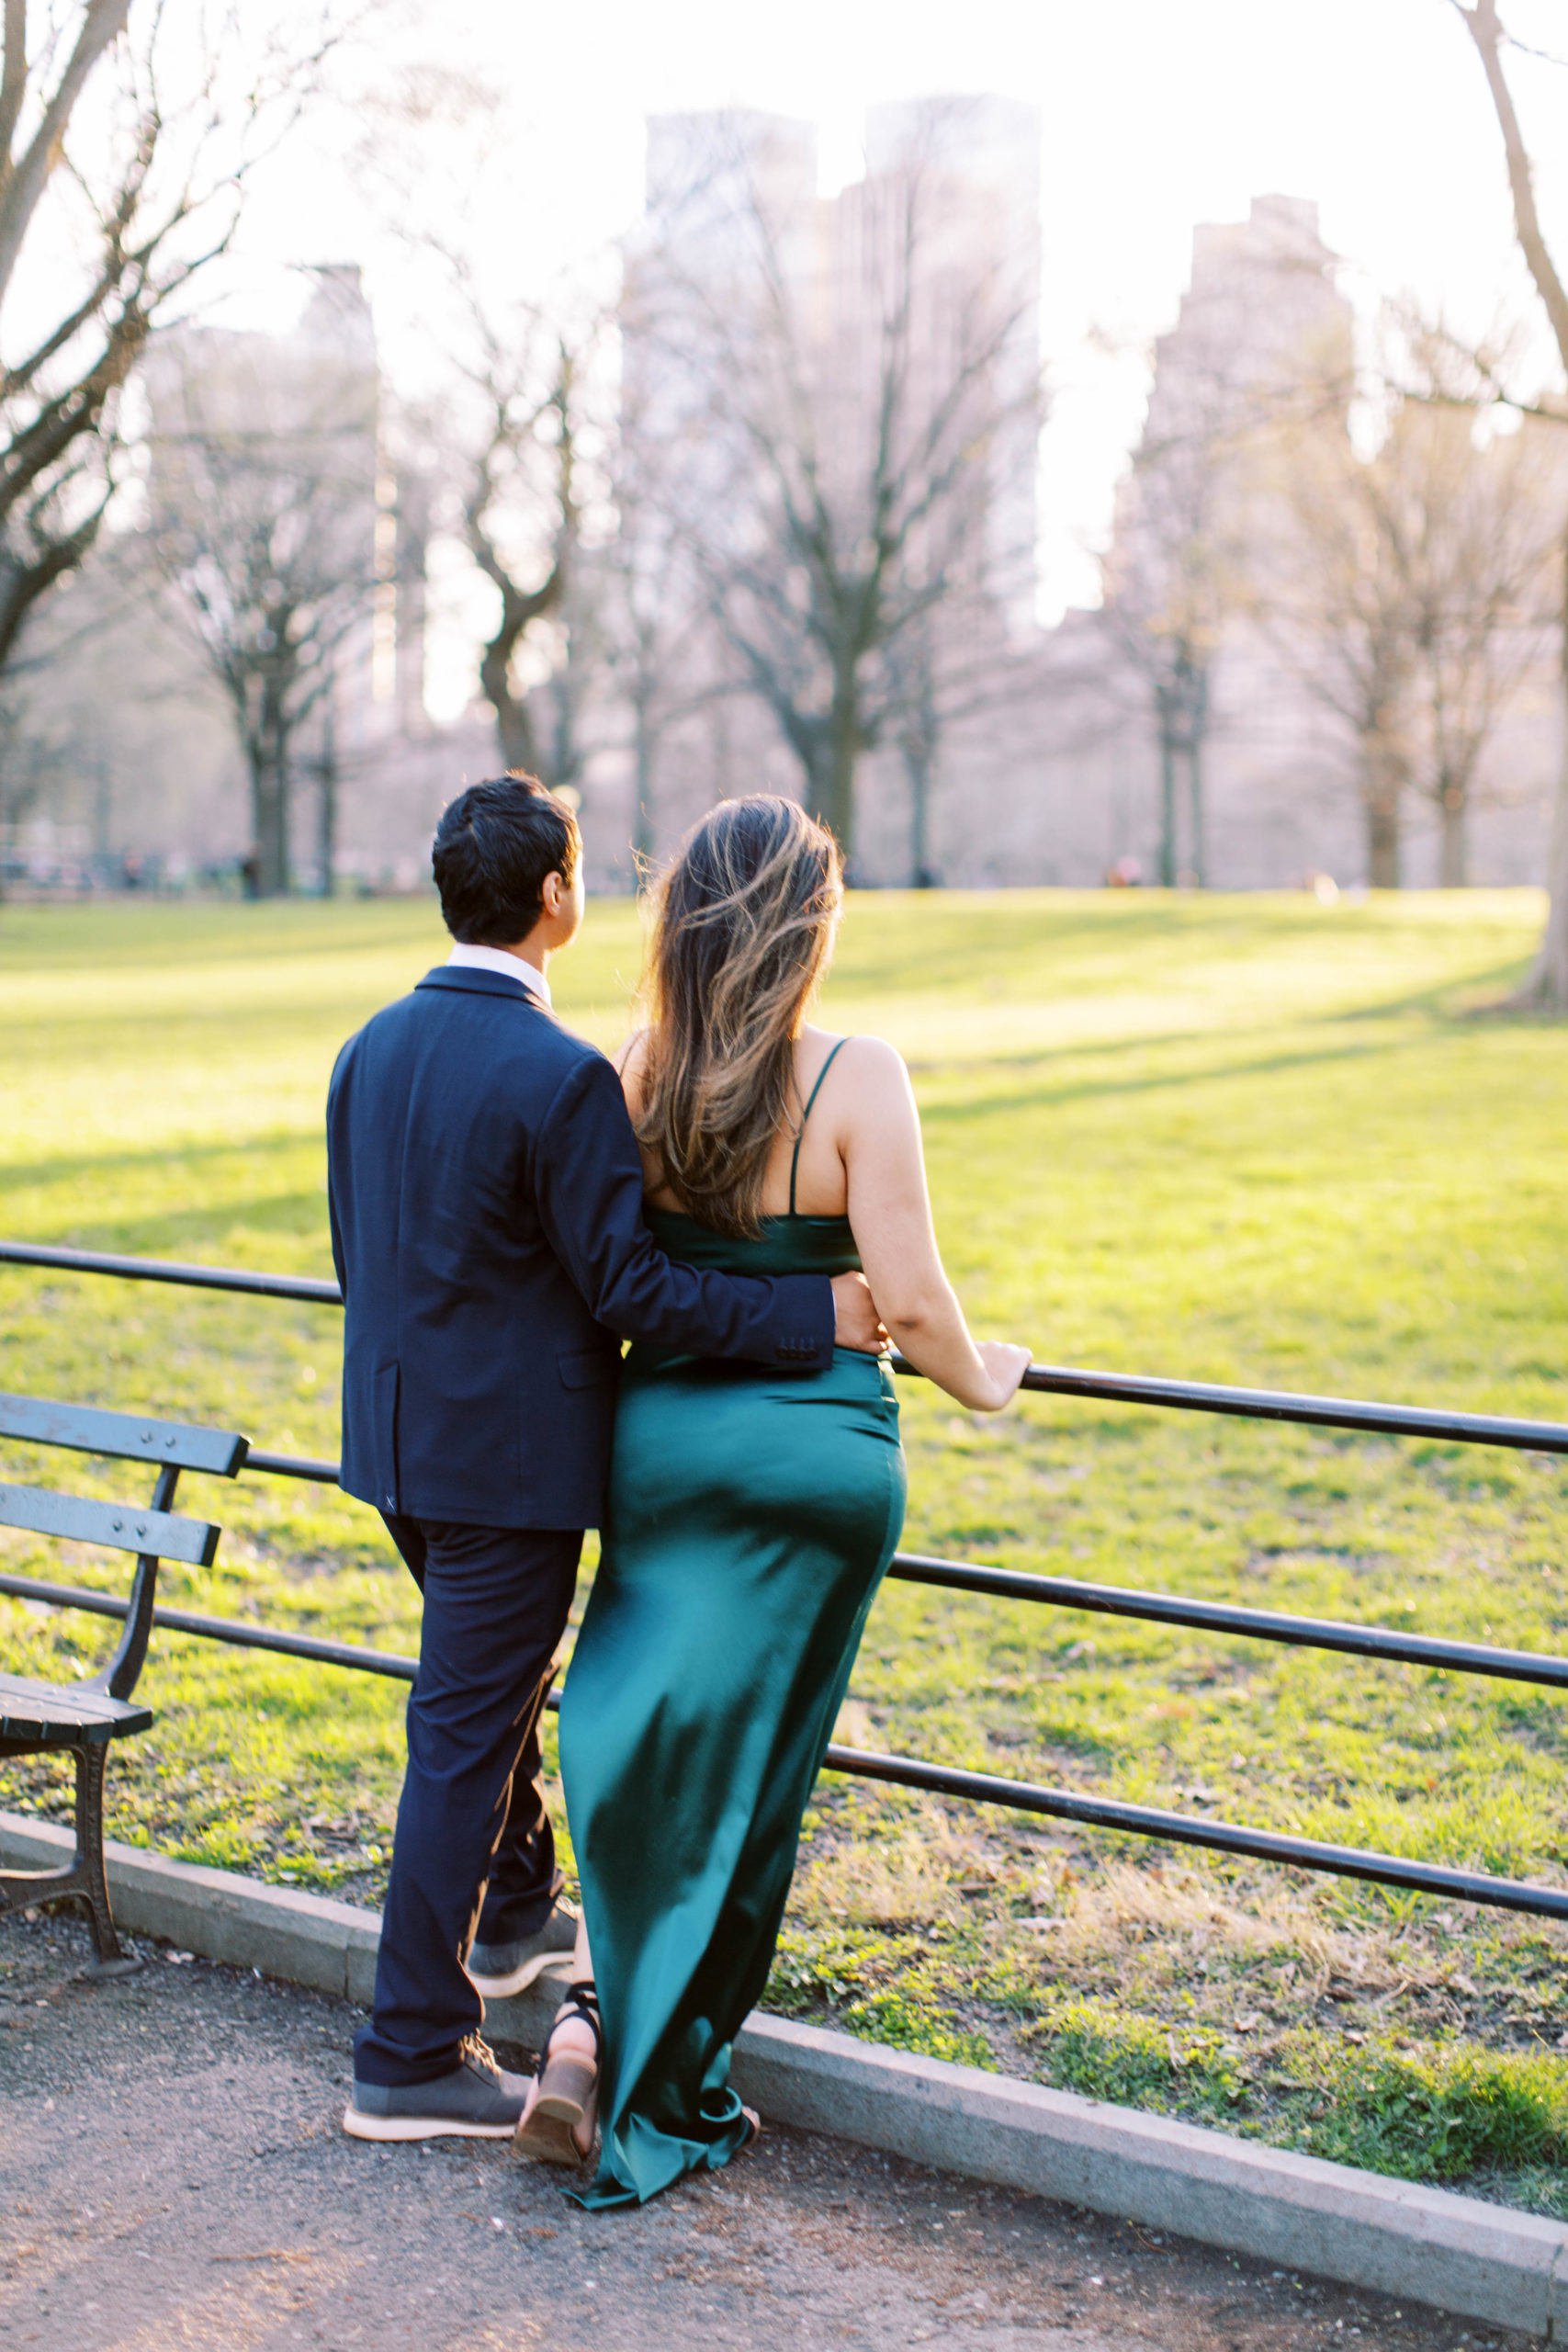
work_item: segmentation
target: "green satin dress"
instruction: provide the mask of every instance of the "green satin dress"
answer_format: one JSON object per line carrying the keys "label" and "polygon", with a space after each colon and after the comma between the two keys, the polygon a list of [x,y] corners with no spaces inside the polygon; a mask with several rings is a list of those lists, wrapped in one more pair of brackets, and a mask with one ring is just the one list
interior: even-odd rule
{"label": "green satin dress", "polygon": [[[748,2136],[739,2101],[728,2081],[732,2039],[764,1989],[794,1871],[802,1815],[821,1765],[873,1599],[899,1538],[907,1488],[892,1373],[881,1360],[840,1348],[825,1369],[801,1372],[660,1353],[638,1343],[624,1366],[602,1560],[570,1665],[558,1721],[561,1770],[605,2033],[600,2170],[577,2200],[592,2210],[639,2205],[690,2171],[724,2165]],[[847,1218],[796,1216],[792,1165],[789,1215],[767,1219],[757,1239],[728,1240],[684,1216],[650,1208],[649,1225],[670,1256],[736,1272],[840,1272],[860,1265]]]}

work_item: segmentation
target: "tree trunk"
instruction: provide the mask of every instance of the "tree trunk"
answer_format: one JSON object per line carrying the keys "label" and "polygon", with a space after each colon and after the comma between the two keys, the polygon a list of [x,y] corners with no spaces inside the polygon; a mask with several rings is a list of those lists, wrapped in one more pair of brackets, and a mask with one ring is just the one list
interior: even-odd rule
{"label": "tree trunk", "polygon": [[1369,772],[1365,799],[1367,821],[1369,881],[1371,888],[1396,890],[1401,888],[1401,778],[1389,759],[1374,751],[1369,753]]}
{"label": "tree trunk", "polygon": [[929,825],[932,756],[929,746],[919,741],[907,741],[902,748],[910,797],[909,864],[911,888],[924,889],[935,887],[936,878],[930,865]]}
{"label": "tree trunk", "polygon": [[1563,739],[1560,772],[1554,803],[1547,876],[1549,903],[1545,927],[1537,956],[1524,984],[1511,1002],[1519,1008],[1561,1013],[1568,1012],[1568,551],[1565,548],[1562,618],[1562,667]]}
{"label": "tree trunk", "polygon": [[1162,712],[1160,723],[1161,797],[1159,861],[1159,878],[1162,888],[1174,888],[1177,876],[1177,816],[1176,749],[1168,720]]}
{"label": "tree trunk", "polygon": [[651,689],[639,684],[634,697],[635,758],[635,806],[631,839],[634,859],[639,870],[643,861],[652,856],[654,847],[653,787],[654,781],[653,732],[649,707]]}
{"label": "tree trunk", "polygon": [[100,750],[96,756],[95,775],[96,788],[94,806],[94,850],[103,873],[107,876],[112,837],[112,769],[105,753]]}
{"label": "tree trunk", "polygon": [[1202,749],[1201,737],[1195,733],[1188,747],[1191,869],[1194,885],[1201,889],[1207,887],[1206,841],[1202,787]]}
{"label": "tree trunk", "polygon": [[536,735],[526,697],[515,696],[510,684],[511,656],[516,639],[497,639],[485,647],[480,665],[480,689],[494,709],[502,765],[503,769],[538,775],[538,750]]}
{"label": "tree trunk", "polygon": [[1537,956],[1524,986],[1513,1001],[1520,1007],[1559,1013],[1568,1012],[1568,750],[1565,746],[1564,765],[1556,794],[1548,876],[1550,898],[1547,921]]}
{"label": "tree trunk", "polygon": [[1445,888],[1461,888],[1468,885],[1468,797],[1463,785],[1450,784],[1445,786],[1439,797],[1440,825],[1440,886]]}
{"label": "tree trunk", "polygon": [[[1568,288],[1555,266],[1540,228],[1531,166],[1499,54],[1505,37],[1494,0],[1475,0],[1475,5],[1460,11],[1479,51],[1503,137],[1518,242],[1551,322],[1562,362],[1568,368]],[[1542,939],[1529,977],[1513,1002],[1521,1007],[1568,1013],[1568,735],[1565,731],[1563,761],[1554,808],[1548,873],[1549,906]],[[1568,566],[1564,563],[1562,685],[1568,699]]]}
{"label": "tree trunk", "polygon": [[1202,758],[1205,737],[1208,692],[1208,673],[1206,667],[1189,668],[1188,746],[1191,867],[1195,887],[1204,889],[1208,884],[1207,853]]}
{"label": "tree trunk", "polygon": [[288,888],[288,807],[286,730],[282,723],[277,683],[270,677],[264,679],[261,717],[251,743],[251,769],[255,896],[268,898],[286,894]]}
{"label": "tree trunk", "polygon": [[335,695],[329,685],[323,711],[321,749],[319,772],[317,880],[321,898],[331,899],[335,889],[335,856],[338,811],[338,772],[335,733]]}
{"label": "tree trunk", "polygon": [[852,687],[849,694],[836,693],[814,782],[815,806],[811,812],[834,836],[846,871],[852,866],[854,855],[854,802],[856,774],[860,747],[858,718]]}

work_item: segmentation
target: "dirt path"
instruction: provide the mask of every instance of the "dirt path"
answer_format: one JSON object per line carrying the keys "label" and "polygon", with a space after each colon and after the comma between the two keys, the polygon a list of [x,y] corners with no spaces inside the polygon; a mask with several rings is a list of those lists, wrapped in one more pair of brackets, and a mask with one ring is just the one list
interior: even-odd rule
{"label": "dirt path", "polygon": [[1444,2352],[1523,2346],[1527,2339],[1349,2291],[875,2155],[849,2144],[781,2130],[718,2178],[681,2188],[637,2215],[592,2217],[565,2203],[551,2175],[513,2165],[504,2144],[448,2143],[380,2151],[345,2141],[338,2130],[354,2014],[345,2005],[152,1951],[140,1975],[96,1987],[80,1980],[87,1940],[73,1920],[0,1920],[0,2344],[129,2352],[243,2351],[299,2344],[400,2352],[897,2352],[930,2342],[976,2352]]}

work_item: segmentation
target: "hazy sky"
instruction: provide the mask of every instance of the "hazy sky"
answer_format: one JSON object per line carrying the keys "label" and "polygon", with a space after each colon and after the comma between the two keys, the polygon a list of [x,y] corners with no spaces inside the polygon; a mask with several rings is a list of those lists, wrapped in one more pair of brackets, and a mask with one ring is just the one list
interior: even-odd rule
{"label": "hazy sky", "polygon": [[[396,31],[354,70],[374,80],[398,56],[472,70],[505,92],[515,150],[494,252],[525,280],[604,243],[635,215],[641,186],[644,118],[649,111],[745,104],[818,120],[826,187],[858,175],[860,123],[871,102],[935,92],[994,91],[1037,105],[1043,119],[1043,340],[1057,393],[1042,469],[1047,599],[1082,601],[1093,589],[1085,546],[1104,530],[1112,482],[1138,426],[1142,373],[1096,355],[1097,334],[1137,343],[1171,320],[1185,278],[1194,222],[1242,218],[1254,192],[1278,191],[1318,199],[1325,239],[1377,287],[1410,289],[1483,326],[1501,301],[1523,302],[1498,138],[1477,56],[1450,0],[795,0],[777,10],[718,0],[595,0],[572,7],[503,5],[503,0],[412,0]],[[343,161],[350,133],[323,123],[259,191],[246,242],[258,259],[362,259],[392,371],[420,368],[421,322],[408,305],[408,274]],[[1568,267],[1568,69],[1517,55],[1510,69],[1540,172],[1540,199],[1562,264]],[[1521,40],[1568,55],[1568,0],[1503,0],[1504,18]]]}

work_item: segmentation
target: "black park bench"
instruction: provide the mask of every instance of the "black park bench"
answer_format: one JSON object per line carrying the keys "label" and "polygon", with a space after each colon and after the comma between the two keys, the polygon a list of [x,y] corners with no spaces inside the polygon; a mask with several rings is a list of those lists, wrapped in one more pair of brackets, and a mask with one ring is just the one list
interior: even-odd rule
{"label": "black park bench", "polygon": [[0,1482],[0,1525],[132,1554],[136,1564],[122,1637],[107,1664],[93,1678],[62,1686],[0,1673],[0,1758],[62,1750],[72,1754],[75,1771],[75,1854],[69,1869],[42,1872],[0,1872],[0,1908],[80,1894],[89,1912],[98,1973],[122,1973],[138,1964],[124,1954],[115,1933],[103,1854],[105,1769],[109,1741],[149,1729],[153,1713],[133,1698],[152,1628],[158,1568],[162,1559],[209,1566],[221,1535],[219,1526],[171,1513],[177,1484],[184,1469],[233,1477],[246,1461],[248,1440],[235,1433],[0,1393],[0,1438],[157,1465],[153,1492],[146,1507]]}

